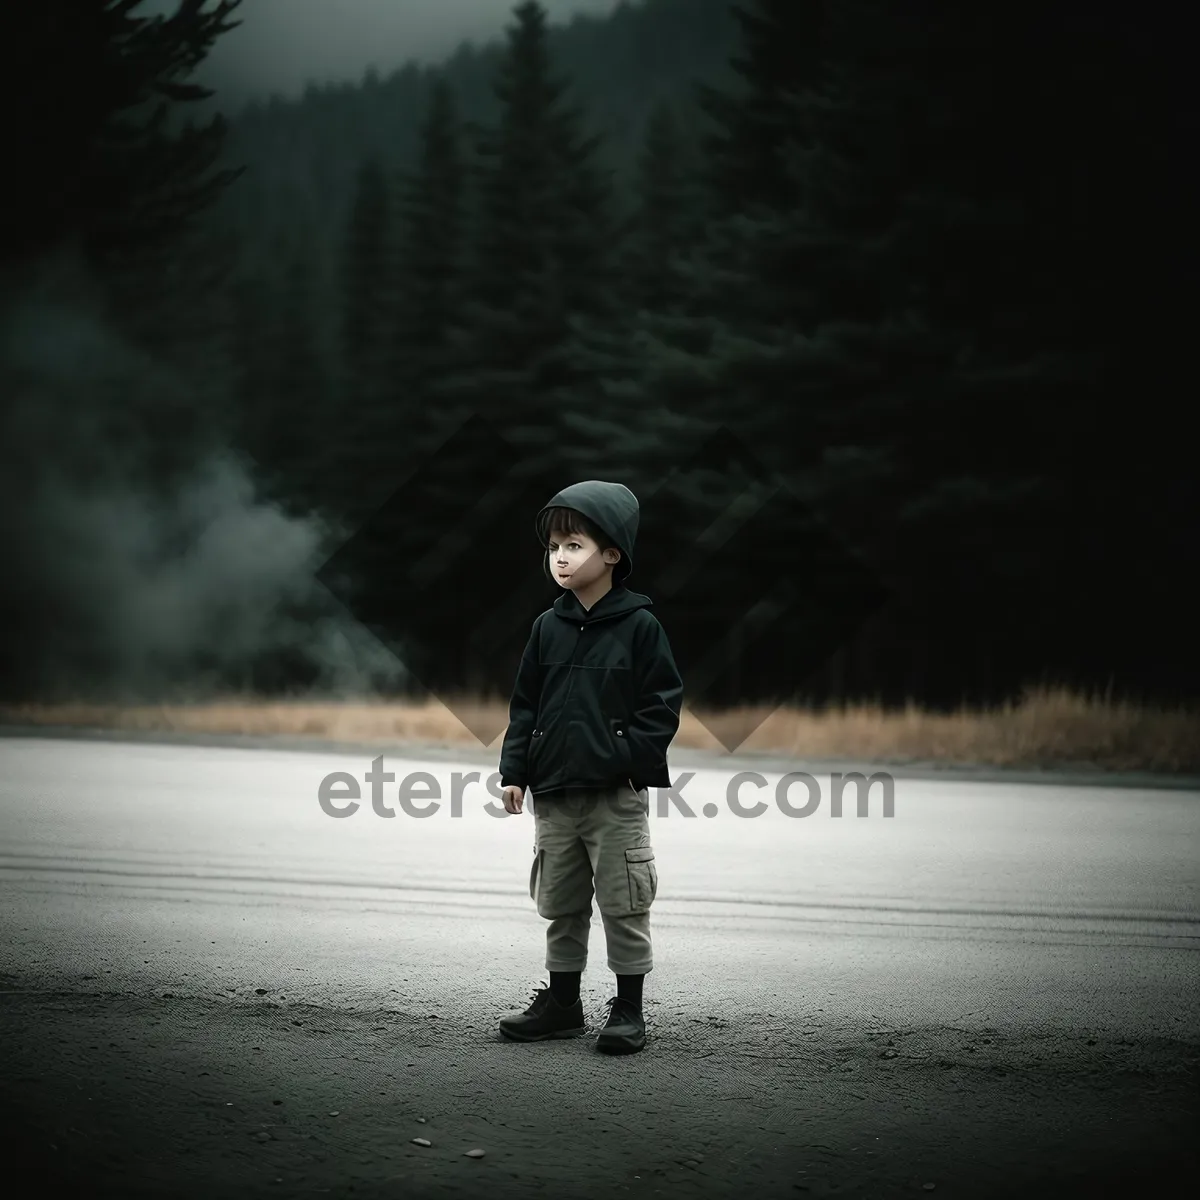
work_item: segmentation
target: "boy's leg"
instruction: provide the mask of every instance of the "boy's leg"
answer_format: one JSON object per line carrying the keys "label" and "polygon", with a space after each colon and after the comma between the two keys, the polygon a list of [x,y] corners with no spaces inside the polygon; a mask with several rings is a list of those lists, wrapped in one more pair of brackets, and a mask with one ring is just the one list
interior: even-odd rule
{"label": "boy's leg", "polygon": [[[657,874],[650,834],[647,803],[629,786],[624,786],[599,796],[581,822],[580,835],[587,844],[595,880],[595,892],[605,929],[609,968],[618,976],[641,976],[654,969],[649,911],[657,890]],[[620,994],[629,995],[638,984],[626,984]]]}
{"label": "boy's leg", "polygon": [[530,893],[540,915],[548,919],[546,969],[555,973],[582,972],[586,966],[594,890],[588,850],[579,835],[579,821],[572,806],[557,800],[537,804],[535,798],[535,860],[531,876]]}
{"label": "boy's leg", "polygon": [[630,786],[613,789],[594,805],[584,831],[595,872],[595,888],[605,928],[609,967],[617,976],[618,994],[609,1001],[609,1018],[597,1037],[596,1048],[607,1053],[630,1053],[643,1049],[647,1033],[641,1005],[641,982],[653,966],[649,911],[657,888],[657,874],[649,836],[648,805]]}

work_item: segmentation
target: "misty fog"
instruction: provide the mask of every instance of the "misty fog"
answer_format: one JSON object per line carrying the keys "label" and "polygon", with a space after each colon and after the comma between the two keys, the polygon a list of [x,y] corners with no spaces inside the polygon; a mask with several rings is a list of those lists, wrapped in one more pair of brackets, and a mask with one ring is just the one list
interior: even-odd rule
{"label": "misty fog", "polygon": [[208,697],[222,671],[270,655],[298,656],[313,666],[321,689],[338,695],[399,684],[407,674],[401,661],[347,613],[314,576],[344,532],[284,512],[258,495],[255,463],[217,443],[180,444],[181,466],[166,489],[151,490],[145,482],[144,414],[155,407],[179,410],[198,402],[189,382],[122,336],[95,300],[88,274],[69,249],[40,264],[36,278],[6,305],[0,340],[0,532],[10,585],[0,598],[0,620],[37,621],[44,650],[39,679],[13,681],[63,699],[121,696],[132,701],[150,694],[184,699]]}
{"label": "misty fog", "polygon": [[[337,0],[245,0],[233,18],[243,23],[220,41],[195,78],[220,90],[228,102],[266,94],[297,95],[307,82],[357,82],[371,65],[383,76],[411,61],[434,62],[448,55],[464,40],[482,43],[502,36],[517,0]],[[542,0],[553,24],[563,23],[579,13],[607,13],[617,6],[618,0]],[[177,0],[147,0],[138,11],[146,15],[174,12]]]}

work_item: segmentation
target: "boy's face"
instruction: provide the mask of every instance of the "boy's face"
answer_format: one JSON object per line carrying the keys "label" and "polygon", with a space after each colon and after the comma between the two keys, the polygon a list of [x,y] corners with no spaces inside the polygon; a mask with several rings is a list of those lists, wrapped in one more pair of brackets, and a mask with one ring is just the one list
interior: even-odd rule
{"label": "boy's face", "polygon": [[551,573],[560,586],[577,591],[603,578],[620,558],[620,552],[613,547],[602,552],[596,542],[585,534],[552,531],[549,539],[548,562]]}

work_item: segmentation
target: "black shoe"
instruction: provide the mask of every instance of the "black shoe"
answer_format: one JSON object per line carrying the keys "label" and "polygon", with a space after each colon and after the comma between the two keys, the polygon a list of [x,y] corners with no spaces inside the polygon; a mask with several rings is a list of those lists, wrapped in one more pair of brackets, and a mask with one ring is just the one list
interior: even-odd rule
{"label": "black shoe", "polygon": [[532,1004],[524,1013],[512,1015],[501,1019],[499,1026],[501,1034],[510,1039],[524,1042],[581,1036],[585,1031],[581,997],[577,998],[572,1005],[564,1006],[560,1004],[547,986],[534,990]]}
{"label": "black shoe", "polygon": [[618,995],[605,1003],[611,1007],[607,1023],[598,1035],[596,1045],[597,1049],[609,1053],[631,1053],[641,1050],[645,1044],[645,1021],[640,1006]]}

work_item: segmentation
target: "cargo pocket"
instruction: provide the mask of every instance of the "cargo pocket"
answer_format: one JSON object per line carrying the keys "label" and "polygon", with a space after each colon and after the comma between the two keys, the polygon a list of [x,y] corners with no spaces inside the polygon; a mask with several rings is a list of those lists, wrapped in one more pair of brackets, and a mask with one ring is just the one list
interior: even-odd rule
{"label": "cargo pocket", "polygon": [[536,904],[537,898],[537,890],[544,851],[535,847],[529,882],[529,891],[530,897]]}
{"label": "cargo pocket", "polygon": [[625,854],[630,896],[630,913],[639,913],[648,911],[655,897],[657,888],[657,876],[653,848],[648,846],[626,848]]}

